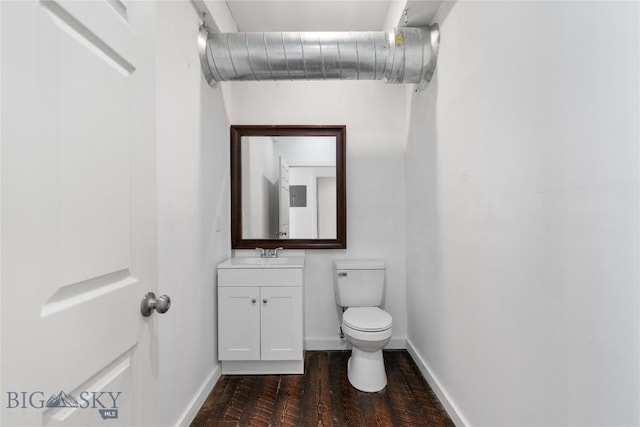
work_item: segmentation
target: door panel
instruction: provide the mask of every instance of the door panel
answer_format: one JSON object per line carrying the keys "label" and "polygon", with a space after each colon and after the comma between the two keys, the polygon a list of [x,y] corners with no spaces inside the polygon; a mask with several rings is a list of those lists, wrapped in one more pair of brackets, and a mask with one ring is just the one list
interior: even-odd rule
{"label": "door panel", "polygon": [[[125,44],[124,40],[133,38],[132,30],[106,3],[67,5],[69,11],[56,2],[42,2],[40,9],[41,36],[39,53],[43,63],[57,66],[43,66],[39,73],[47,94],[39,101],[47,104],[42,123],[46,130],[42,135],[43,143],[56,157],[57,162],[47,162],[43,165],[48,175],[55,179],[48,185],[57,187],[58,191],[43,195],[59,214],[58,224],[60,281],[56,286],[65,286],[127,269],[131,255],[131,139],[132,135],[130,99],[135,78],[133,43]],[[95,28],[96,34],[87,27],[94,14],[105,13],[103,28]]]}
{"label": "door panel", "polygon": [[[93,404],[93,395],[80,394],[85,390],[96,391],[107,391],[106,396],[97,394],[98,401],[105,406],[108,412],[115,396],[118,407],[118,416],[117,421],[119,425],[124,426],[140,425],[139,420],[134,419],[135,409],[131,406],[133,402],[129,399],[122,399],[122,395],[107,394],[116,390],[129,390],[134,388],[132,371],[133,353],[133,348],[111,363],[76,389],[67,394],[74,396],[81,396]],[[43,411],[43,425],[50,426],[87,426],[96,425],[96,411],[90,410],[81,410],[74,408],[48,408]],[[117,420],[108,417],[105,412],[105,420],[97,423],[107,422],[112,423]],[[79,402],[84,402],[81,398]],[[96,406],[101,406],[97,402]]]}
{"label": "door panel", "polygon": [[262,332],[261,343],[261,360],[296,360],[302,358],[302,289],[298,287],[263,287],[259,290],[262,304],[261,311]]}
{"label": "door panel", "polygon": [[259,287],[219,287],[218,296],[220,300],[219,305],[218,331],[219,337],[219,360],[260,360],[260,306],[258,302],[260,295]]}
{"label": "door panel", "polygon": [[[89,2],[26,1],[22,2],[1,2],[2,12],[2,197],[2,425],[103,425],[106,416],[110,425],[138,424],[142,416],[134,410],[148,411],[154,397],[145,395],[155,379],[144,366],[157,358],[149,333],[155,320],[140,316],[141,296],[155,289],[155,169],[153,95],[153,56],[147,31],[154,19],[151,7],[140,2],[99,1]],[[107,393],[83,407],[83,396],[98,396],[92,393]],[[49,398],[56,407],[46,408]]]}
{"label": "door panel", "polygon": [[279,176],[279,224],[278,239],[287,239],[291,238],[290,234],[289,219],[290,198],[289,181],[289,165],[287,161],[281,157],[280,159]]}

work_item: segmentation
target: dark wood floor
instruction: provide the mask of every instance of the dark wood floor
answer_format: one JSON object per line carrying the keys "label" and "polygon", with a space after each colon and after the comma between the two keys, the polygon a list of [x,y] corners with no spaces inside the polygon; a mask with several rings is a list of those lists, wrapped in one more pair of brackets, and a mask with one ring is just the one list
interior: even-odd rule
{"label": "dark wood floor", "polygon": [[387,387],[379,393],[364,393],[353,388],[348,381],[346,367],[350,351],[307,351],[305,357],[305,375],[222,376],[205,402],[191,425],[193,427],[257,427],[264,426],[291,427],[320,426],[324,427],[421,426],[450,426],[454,425],[407,352],[403,350],[383,351],[388,379]]}

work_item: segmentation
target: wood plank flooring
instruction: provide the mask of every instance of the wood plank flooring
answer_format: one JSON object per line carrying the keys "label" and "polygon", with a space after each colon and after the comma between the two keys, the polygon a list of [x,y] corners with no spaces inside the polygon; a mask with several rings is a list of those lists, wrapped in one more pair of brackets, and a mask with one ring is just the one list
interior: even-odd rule
{"label": "wood plank flooring", "polygon": [[405,350],[384,351],[388,383],[383,391],[376,393],[364,393],[353,388],[348,381],[346,367],[350,351],[307,351],[305,355],[305,375],[222,376],[205,402],[191,425],[193,427],[304,427],[308,426],[323,427],[350,427],[455,426],[450,419],[409,355]]}

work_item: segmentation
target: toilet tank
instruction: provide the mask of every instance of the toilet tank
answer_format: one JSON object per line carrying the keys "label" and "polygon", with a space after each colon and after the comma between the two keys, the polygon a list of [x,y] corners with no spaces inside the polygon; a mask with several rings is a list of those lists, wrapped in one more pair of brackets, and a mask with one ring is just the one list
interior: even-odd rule
{"label": "toilet tank", "polygon": [[383,260],[340,260],[334,262],[334,288],[337,305],[344,307],[372,307],[381,306],[384,297],[385,279],[385,264]]}

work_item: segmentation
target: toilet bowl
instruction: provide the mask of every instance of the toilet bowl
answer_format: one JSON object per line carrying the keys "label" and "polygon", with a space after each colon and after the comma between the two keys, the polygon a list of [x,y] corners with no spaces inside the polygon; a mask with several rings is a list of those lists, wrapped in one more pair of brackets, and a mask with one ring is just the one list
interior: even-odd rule
{"label": "toilet bowl", "polygon": [[351,356],[348,362],[348,378],[350,382],[356,389],[367,392],[376,392],[385,388],[387,381],[382,350],[392,337],[392,317],[385,311],[377,307],[352,307],[343,312],[342,329],[347,340],[353,347]]}

